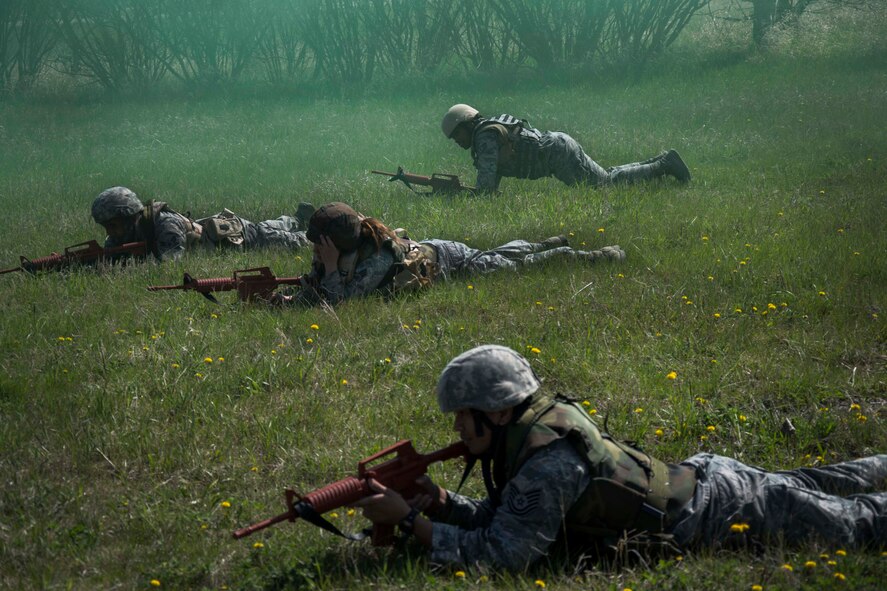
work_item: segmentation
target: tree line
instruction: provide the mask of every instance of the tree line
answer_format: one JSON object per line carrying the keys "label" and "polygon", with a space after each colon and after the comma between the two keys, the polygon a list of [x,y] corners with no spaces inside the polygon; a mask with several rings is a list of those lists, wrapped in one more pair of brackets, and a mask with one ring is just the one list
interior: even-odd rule
{"label": "tree line", "polygon": [[[271,83],[366,83],[378,77],[436,73],[448,70],[494,71],[509,68],[604,67],[619,64],[642,64],[673,44],[695,14],[714,0],[186,0],[1,0],[0,5],[0,90],[26,90],[43,76],[55,75],[92,83],[113,91],[140,91],[166,79],[188,86],[218,84],[246,79]],[[779,19],[800,14],[816,0],[738,0],[750,6],[756,36]]]}

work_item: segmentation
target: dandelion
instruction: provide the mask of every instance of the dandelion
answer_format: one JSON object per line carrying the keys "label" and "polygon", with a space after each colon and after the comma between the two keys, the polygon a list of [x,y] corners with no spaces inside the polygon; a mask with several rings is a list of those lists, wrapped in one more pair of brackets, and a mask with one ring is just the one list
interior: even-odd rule
{"label": "dandelion", "polygon": [[310,329],[316,331],[320,328],[318,324],[311,324],[310,327]]}
{"label": "dandelion", "polygon": [[713,316],[716,320],[717,319],[721,318],[721,314],[719,313],[714,313]]}
{"label": "dandelion", "polygon": [[464,579],[466,575],[465,572],[460,570],[461,571],[456,571],[454,574],[455,577],[458,578]]}
{"label": "dandelion", "polygon": [[777,308],[777,306],[776,305],[772,303],[768,303],[766,307],[770,310],[776,310]]}
{"label": "dandelion", "polygon": [[203,530],[207,530],[209,526],[208,525],[208,524],[203,523],[205,524],[201,524],[200,529]]}
{"label": "dandelion", "polygon": [[656,429],[654,433],[656,437],[661,437],[664,435],[664,431],[660,428],[658,429]]}
{"label": "dandelion", "polygon": [[212,313],[211,316],[212,319],[218,319],[219,317],[216,313]]}
{"label": "dandelion", "polygon": [[541,349],[540,349],[536,347],[531,347],[530,352],[534,354],[538,354],[541,353]]}
{"label": "dandelion", "polygon": [[202,360],[207,364],[211,364],[213,363],[213,359],[210,357],[206,357]]}
{"label": "dandelion", "polygon": [[346,514],[348,517],[352,517],[356,514],[356,510],[352,508],[348,508]]}
{"label": "dandelion", "polygon": [[575,233],[574,232],[570,232],[568,233],[569,237],[574,237],[575,235]]}
{"label": "dandelion", "polygon": [[261,542],[256,542],[253,544],[253,548],[256,549],[260,549],[264,548],[264,544]]}
{"label": "dandelion", "polygon": [[816,568],[817,564],[815,561],[806,561],[804,565],[804,567],[808,569],[812,569]]}
{"label": "dandelion", "polygon": [[675,380],[677,377],[677,373],[676,371],[672,371],[667,374],[666,373],[666,378],[670,380]]}
{"label": "dandelion", "polygon": [[824,291],[819,291],[818,294],[820,297],[824,297],[826,296],[826,292]]}
{"label": "dandelion", "polygon": [[707,278],[708,281],[713,281],[714,279],[715,278],[711,275],[710,274]]}
{"label": "dandelion", "polygon": [[540,301],[535,301],[535,305],[537,306],[541,306],[542,304],[542,302]]}
{"label": "dandelion", "polygon": [[260,469],[256,466],[252,466],[250,470],[253,472],[258,472],[259,470]]}
{"label": "dandelion", "polygon": [[201,379],[205,376],[202,373],[198,372],[194,374],[196,379]]}
{"label": "dandelion", "polygon": [[620,273],[618,273],[617,276],[617,278],[624,278],[624,274]]}
{"label": "dandelion", "polygon": [[589,416],[590,415],[593,416],[597,414],[598,413],[597,409],[593,408],[588,411]]}
{"label": "dandelion", "polygon": [[348,384],[348,383],[347,379],[342,379],[340,383],[343,386]]}
{"label": "dandelion", "polygon": [[638,414],[642,413],[644,409],[640,407],[638,407],[634,409],[634,411],[637,415]]}
{"label": "dandelion", "polygon": [[855,410],[858,411],[862,409],[858,403],[854,403],[850,405],[850,410],[853,411]]}
{"label": "dandelion", "polygon": [[860,256],[860,252],[858,251],[854,251],[853,254],[855,256]]}
{"label": "dandelion", "polygon": [[702,241],[707,241],[709,240],[709,236],[705,235],[704,234],[701,238]]}
{"label": "dandelion", "polygon": [[605,232],[605,228],[601,227],[602,228],[598,228],[597,231],[599,233],[603,233]]}
{"label": "dandelion", "polygon": [[790,564],[786,563],[781,566],[782,569],[787,571],[789,572],[793,572],[793,566]]}
{"label": "dandelion", "polygon": [[479,582],[480,582],[484,583],[488,581],[488,577],[487,575],[483,575],[479,577]]}
{"label": "dandelion", "polygon": [[734,533],[743,533],[749,529],[750,529],[750,525],[745,523],[735,523],[730,526],[730,531]]}
{"label": "dandelion", "polygon": [[156,579],[152,579],[150,582],[150,585],[154,587],[159,587],[161,586],[161,582],[160,581]]}
{"label": "dandelion", "polygon": [[713,358],[710,360],[712,364],[717,364],[718,362],[718,360]]}
{"label": "dandelion", "polygon": [[[470,285],[467,285],[467,289],[472,290],[474,289],[474,286],[472,284],[468,284]],[[464,577],[464,572],[463,575]]]}
{"label": "dandelion", "polygon": [[553,306],[549,306],[547,309],[549,310],[547,311],[552,311],[552,312],[556,310],[557,309]]}
{"label": "dandelion", "polygon": [[390,357],[386,357],[384,360],[385,365],[386,364],[390,364],[392,361]]}
{"label": "dandelion", "polygon": [[223,508],[229,508],[231,507],[231,503],[230,502],[226,500],[221,502],[220,505]]}
{"label": "dandelion", "polygon": [[746,260],[741,260],[739,263],[740,266],[746,266],[747,264]]}
{"label": "dandelion", "polygon": [[844,581],[846,580],[846,576],[843,573],[837,572],[835,573],[834,574],[834,578],[840,581]]}
{"label": "dandelion", "polygon": [[838,549],[835,553],[838,557],[839,556],[843,557],[847,555],[847,553],[846,551],[842,549]]}
{"label": "dandelion", "polygon": [[217,360],[217,362],[222,363],[226,360],[225,359],[224,357],[218,357]]}
{"label": "dandelion", "polygon": [[714,432],[716,431],[716,427],[714,425],[710,425],[706,427],[706,430],[709,432]]}
{"label": "dandelion", "polygon": [[691,305],[693,304],[692,300],[688,300],[684,303],[687,305]]}
{"label": "dandelion", "polygon": [[832,566],[837,566],[837,561],[833,560],[829,560],[828,562],[827,560],[827,565]]}
{"label": "dandelion", "polygon": [[697,397],[696,396],[695,401],[701,405],[703,405],[707,403],[707,400],[701,397]]}
{"label": "dandelion", "polygon": [[754,591],[763,591],[763,587],[761,585],[755,584],[756,585],[752,585],[751,590]]}
{"label": "dandelion", "polygon": [[784,216],[784,212],[780,211],[776,214],[780,217]]}
{"label": "dandelion", "polygon": [[544,581],[540,579],[537,579],[534,584],[535,584],[535,586],[543,589],[547,586],[546,585]]}
{"label": "dandelion", "polygon": [[329,518],[332,519],[337,519],[339,516],[340,515],[336,512],[333,512],[329,513]]}
{"label": "dandelion", "polygon": [[681,555],[679,555],[675,557],[675,561],[678,562],[684,561],[683,560],[683,556]]}
{"label": "dandelion", "polygon": [[742,309],[740,307],[736,307],[734,310],[735,313],[740,314],[742,313]]}
{"label": "dandelion", "polygon": [[844,233],[844,229],[842,228],[840,228],[836,231],[839,233]]}
{"label": "dandelion", "polygon": [[277,354],[277,350],[273,349],[271,351],[271,355],[275,355]]}
{"label": "dandelion", "polygon": [[829,556],[828,554],[824,553],[823,553],[818,557],[822,560],[828,560]]}
{"label": "dandelion", "polygon": [[743,423],[747,421],[747,417],[745,415],[741,414],[738,416],[738,420]]}
{"label": "dandelion", "polygon": [[707,441],[708,440],[708,436],[706,435],[701,435],[700,437],[700,441],[703,442]]}
{"label": "dandelion", "polygon": [[305,342],[307,343],[305,344],[312,344],[314,342],[312,338],[307,338]]}
{"label": "dandelion", "polygon": [[862,423],[866,422],[867,420],[867,416],[862,414],[857,414],[856,419],[858,421]]}
{"label": "dandelion", "polygon": [[581,404],[587,408],[591,406],[591,405],[590,401],[587,400],[583,400]]}

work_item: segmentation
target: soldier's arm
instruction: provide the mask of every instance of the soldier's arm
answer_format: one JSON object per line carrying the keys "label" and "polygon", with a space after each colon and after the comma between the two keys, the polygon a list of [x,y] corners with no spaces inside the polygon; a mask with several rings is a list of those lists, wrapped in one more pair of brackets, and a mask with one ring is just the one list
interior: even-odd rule
{"label": "soldier's arm", "polygon": [[332,304],[337,303],[345,299],[367,295],[377,288],[386,276],[394,263],[394,254],[383,248],[379,253],[363,261],[356,266],[352,280],[346,284],[339,273],[326,274],[320,282],[320,291],[326,301]]}
{"label": "soldier's arm", "polygon": [[155,238],[160,261],[173,260],[177,260],[185,253],[187,242],[186,231],[187,231],[185,218],[177,215],[172,215],[161,213],[155,223]]}
{"label": "soldier's arm", "polygon": [[434,522],[432,533],[431,557],[434,562],[462,566],[479,564],[516,571],[522,570],[543,556],[562,528],[564,516],[584,491],[590,481],[590,474],[586,463],[569,444],[561,440],[540,451],[530,458],[503,490],[502,501],[488,525],[470,528]]}
{"label": "soldier's arm", "polygon": [[479,192],[488,193],[495,192],[498,188],[500,177],[498,170],[499,153],[500,149],[498,135],[494,130],[479,132],[474,141],[474,146],[476,157],[475,165],[477,169],[476,187]]}

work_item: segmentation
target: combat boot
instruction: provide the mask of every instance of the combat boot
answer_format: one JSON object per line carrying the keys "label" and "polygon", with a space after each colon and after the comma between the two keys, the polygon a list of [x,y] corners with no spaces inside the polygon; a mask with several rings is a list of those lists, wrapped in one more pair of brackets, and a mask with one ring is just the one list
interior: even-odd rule
{"label": "combat boot", "polygon": [[316,208],[311,203],[301,202],[298,206],[297,210],[294,216],[298,224],[298,230],[307,230],[309,220],[315,212]]}
{"label": "combat boot", "polygon": [[622,262],[626,257],[625,252],[617,245],[606,246],[598,250],[588,251],[577,251],[577,255],[583,259],[590,262],[596,262],[600,260],[606,260],[616,262]]}
{"label": "combat boot", "polygon": [[569,242],[567,237],[563,235],[559,235],[545,239],[540,244],[546,249],[554,248],[562,246],[568,246]]}
{"label": "combat boot", "polygon": [[682,183],[688,183],[691,179],[691,175],[688,168],[677,151],[672,149],[667,151],[664,155],[660,155],[658,162],[654,163],[654,166],[658,166],[659,175],[668,175],[672,176]]}

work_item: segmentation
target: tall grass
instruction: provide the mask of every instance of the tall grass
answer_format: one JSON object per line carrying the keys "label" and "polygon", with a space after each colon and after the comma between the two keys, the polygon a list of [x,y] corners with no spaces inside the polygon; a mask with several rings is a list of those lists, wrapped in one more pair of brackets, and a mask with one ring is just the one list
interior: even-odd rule
{"label": "tall grass", "polygon": [[[616,436],[637,440],[656,456],[674,462],[699,451],[721,452],[773,469],[830,462],[885,450],[885,346],[885,141],[883,133],[885,72],[874,62],[830,55],[801,61],[776,57],[676,74],[678,64],[634,83],[504,86],[497,91],[462,87],[418,96],[329,100],[278,97],[72,104],[0,104],[0,194],[6,231],[0,234],[0,259],[5,265],[101,234],[88,215],[90,200],[105,187],[121,184],[199,216],[228,207],[254,221],[294,211],[297,202],[343,200],[420,238],[444,236],[486,248],[517,237],[535,239],[564,232],[577,247],[619,243],[629,255],[622,266],[559,262],[510,274],[455,279],[418,295],[388,301],[375,296],[330,309],[280,310],[236,303],[230,293],[218,307],[191,293],[148,293],[144,286],[179,282],[184,270],[198,277],[228,276],[235,269],[269,265],[281,276],[308,269],[309,252],[191,253],[181,262],[32,276],[8,273],[0,282],[0,542],[0,587],[33,589],[160,588],[452,588],[469,585],[532,589],[540,579],[550,588],[823,588],[841,574],[856,588],[877,588],[885,557],[821,545],[756,553],[715,553],[612,570],[593,564],[586,570],[554,561],[526,574],[458,578],[451,570],[433,571],[419,550],[392,553],[342,541],[298,522],[235,543],[230,530],[282,510],[283,487],[307,491],[353,472],[358,460],[404,437],[426,452],[454,440],[449,418],[437,412],[431,387],[446,361],[471,346],[495,341],[526,353],[549,389],[584,399]],[[667,182],[599,190],[564,187],[553,181],[503,181],[503,194],[488,198],[418,196],[367,172],[374,168],[457,173],[472,181],[469,157],[440,135],[438,121],[449,104],[465,100],[490,113],[512,111],[541,128],[569,130],[604,166],[646,157],[670,146],[680,149],[695,177],[687,187]],[[434,479],[455,487],[461,466],[434,467]],[[352,531],[365,524],[342,510],[335,521]],[[467,490],[482,494],[476,478]]]}

